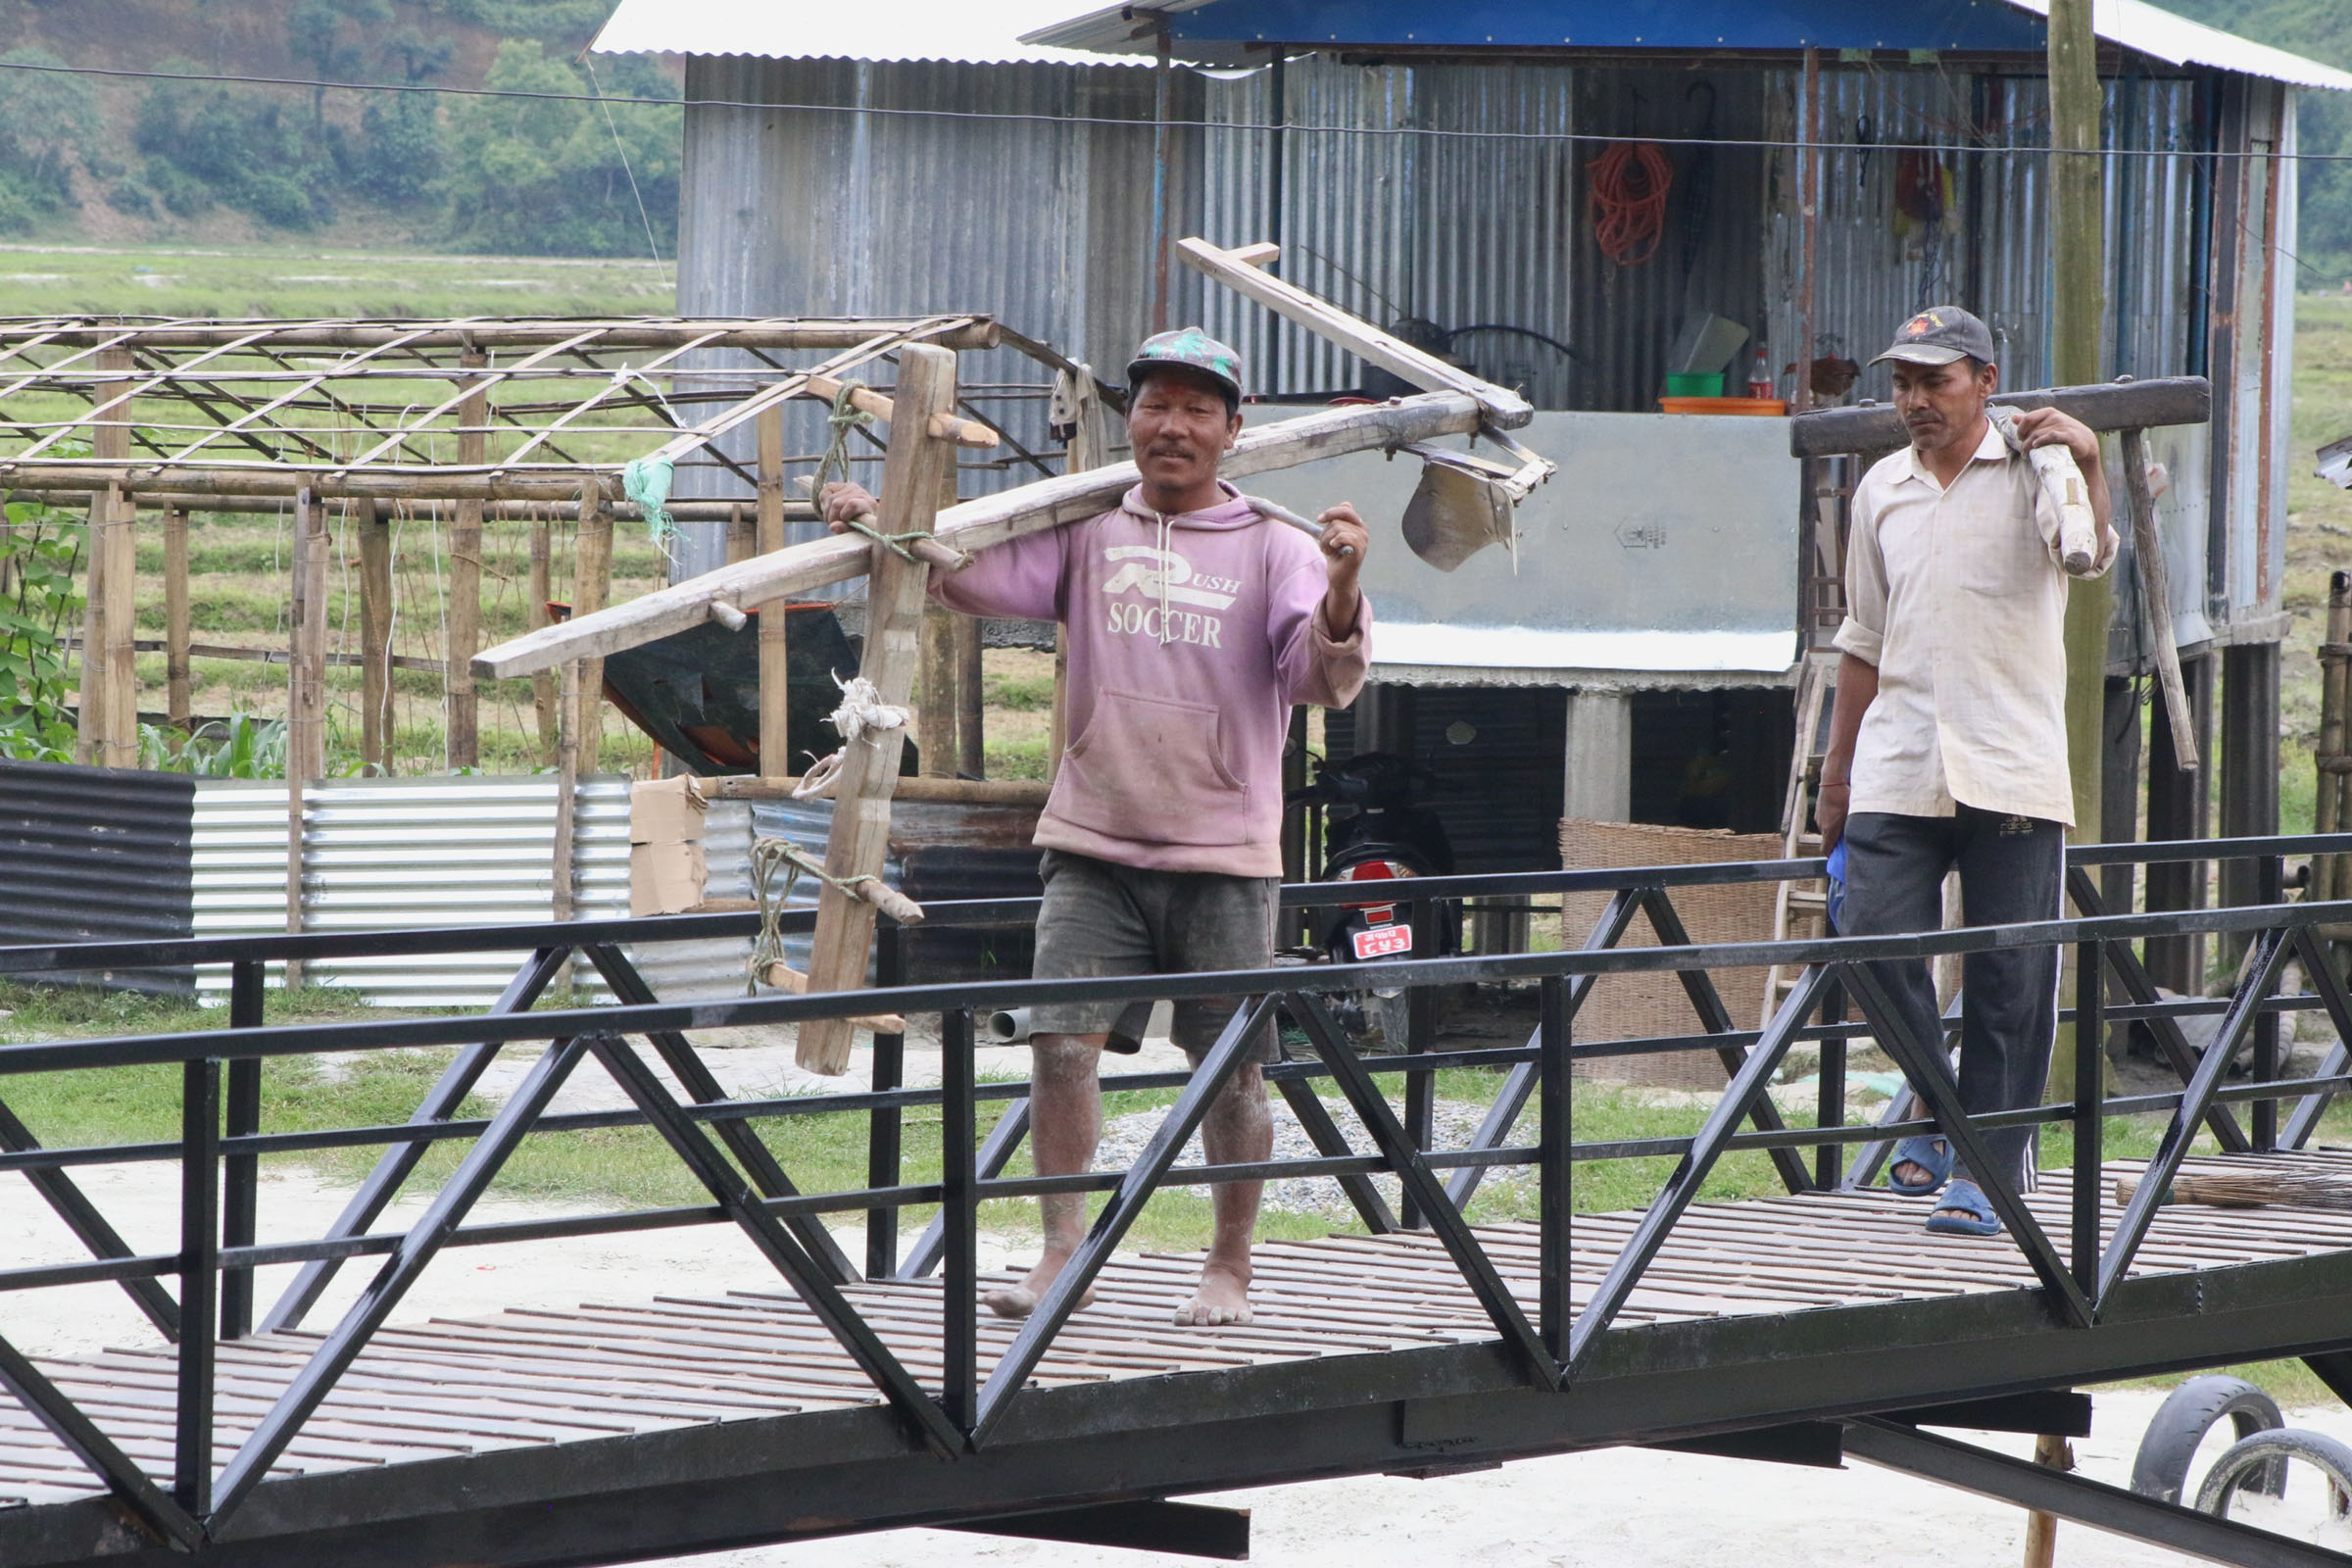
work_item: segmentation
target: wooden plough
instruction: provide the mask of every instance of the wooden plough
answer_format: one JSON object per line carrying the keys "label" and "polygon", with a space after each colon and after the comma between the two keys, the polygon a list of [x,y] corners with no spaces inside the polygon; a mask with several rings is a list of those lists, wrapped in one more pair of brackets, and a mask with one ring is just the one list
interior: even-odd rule
{"label": "wooden plough", "polygon": [[[918,661],[917,635],[932,563],[1100,514],[1141,480],[1132,461],[1093,467],[944,508],[937,505],[952,470],[956,440],[955,355],[946,349],[912,344],[902,350],[896,399],[866,394],[861,406],[890,423],[877,534],[896,537],[899,548],[853,533],[764,553],[623,604],[529,633],[478,655],[471,667],[482,678],[511,678],[627,649],[830,583],[866,575],[870,581],[859,691],[881,708],[906,706]],[[1427,391],[1382,404],[1326,410],[1246,431],[1220,469],[1231,480],[1357,451],[1405,449],[1450,435],[1481,432],[1512,454],[1518,465],[1503,488],[1514,497],[1548,474],[1549,465],[1500,434],[1526,424],[1534,411],[1521,396],[1427,354],[1260,270],[1279,253],[1268,244],[1232,252],[1189,238],[1177,247],[1187,264],[1295,323]],[[854,990],[864,982],[905,729],[867,728],[844,749],[831,792],[835,804],[807,992]],[[840,1019],[803,1024],[796,1053],[802,1067],[833,1075],[849,1066],[853,1022]]]}

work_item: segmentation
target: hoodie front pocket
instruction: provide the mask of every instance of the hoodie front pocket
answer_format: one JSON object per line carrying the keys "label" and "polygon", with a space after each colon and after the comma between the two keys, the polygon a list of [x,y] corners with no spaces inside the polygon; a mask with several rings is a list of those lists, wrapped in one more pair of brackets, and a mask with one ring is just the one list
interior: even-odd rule
{"label": "hoodie front pocket", "polygon": [[1219,712],[1214,707],[1107,690],[1101,692],[1087,726],[1067,752],[1052,805],[1054,813],[1078,826],[1128,842],[1210,846],[1236,845],[1249,842],[1250,790],[1227,766],[1219,748]]}

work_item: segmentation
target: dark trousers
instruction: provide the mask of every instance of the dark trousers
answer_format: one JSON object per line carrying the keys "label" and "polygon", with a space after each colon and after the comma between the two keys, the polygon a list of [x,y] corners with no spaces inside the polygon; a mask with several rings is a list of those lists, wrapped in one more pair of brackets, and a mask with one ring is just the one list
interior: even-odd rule
{"label": "dark trousers", "polygon": [[[1857,812],[1845,824],[1846,881],[1838,930],[1847,936],[1933,932],[1942,927],[1941,881],[1955,865],[1959,871],[1965,924],[1986,925],[2056,919],[2061,913],[2065,830],[2056,822],[1958,807],[1950,818]],[[2029,1106],[2041,1102],[2055,1031],[2058,954],[2054,947],[2028,947],[1970,954],[1963,957],[1961,1051],[1958,1089],[1961,1105],[1971,1115]],[[1929,960],[1904,958],[1871,964],[1915,1038],[1940,1054],[1944,1034]],[[1984,1135],[2000,1169],[2032,1186],[2026,1162],[2032,1132],[2020,1129]]]}

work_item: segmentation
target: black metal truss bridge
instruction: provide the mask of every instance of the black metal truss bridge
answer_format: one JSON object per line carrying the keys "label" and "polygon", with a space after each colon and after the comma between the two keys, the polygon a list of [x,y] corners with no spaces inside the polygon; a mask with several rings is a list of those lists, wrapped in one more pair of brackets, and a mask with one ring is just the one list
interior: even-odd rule
{"label": "black metal truss bridge", "polygon": [[[554,1568],[926,1524],[1232,1558],[1247,1551],[1246,1515],[1179,1500],[1188,1494],[1359,1473],[1436,1474],[1575,1449],[1639,1444],[1819,1466],[1856,1457],[2229,1564],[2346,1564],[2350,1557],[2001,1455],[1930,1429],[2086,1432],[2084,1384],[2292,1355],[2352,1396],[2352,1216],[2306,1208],[2216,1209],[2162,1202],[2175,1176],[2210,1165],[2352,1171],[2352,1159],[2309,1149],[2323,1109],[2352,1082],[2342,1044],[2309,1076],[2282,1077],[2279,1018],[2318,1009],[2352,1041],[2352,1004],[2324,940],[2352,905],[2284,902],[2283,858],[2352,851],[2352,835],[2086,848],[2071,856],[2072,916],[2034,925],[1773,944],[1691,945],[1673,903],[1682,888],[1820,876],[1820,860],[1433,879],[1382,886],[1427,932],[1446,901],[1606,891],[1609,904],[1581,950],[1184,977],[884,988],[851,995],[663,1004],[628,957],[649,944],[750,935],[755,915],[0,949],[0,974],[226,963],[233,985],[219,1030],[0,1047],[0,1173],[22,1174],[88,1251],[72,1263],[0,1259],[0,1293],[113,1285],[152,1323],[154,1343],[97,1354],[33,1357],[0,1338],[0,1564]],[[1026,1085],[978,1080],[974,1015],[1049,1000],[1246,996],[1197,1071],[1105,1079],[1105,1087],[1176,1090],[1162,1124],[1127,1169],[1059,1178],[1005,1175],[1027,1129]],[[1888,1004],[1871,960],[2059,944],[2107,980],[2063,1016],[2080,1049],[2063,1103],[1969,1118],[1941,1042],[1914,1038]],[[402,1299],[428,1266],[473,1246],[733,1225],[767,1265],[712,1296],[605,1304],[535,1303],[469,1321],[402,1322]],[[1315,1243],[1261,1244],[1250,1326],[1172,1329],[1193,1265],[1122,1247],[1147,1200],[1161,1187],[1299,1176],[1335,1179],[1361,1227]],[[481,1015],[264,1025],[265,965],[339,955],[527,952],[501,1003]],[[710,1195],[698,1205],[495,1222],[473,1211],[511,1154],[534,1132],[650,1126]],[[876,1038],[868,1085],[829,1096],[730,1100],[696,1051],[699,1031],[885,1010],[940,1018],[942,1082],[906,1088],[903,1039]],[[408,1122],[297,1133],[263,1130],[262,1064],[272,1058],[421,1047],[457,1049]],[[5,1102],[28,1075],[144,1064],[180,1068],[181,1135],[150,1144],[45,1149]],[[1576,1142],[1574,1062],[1663,1050],[1716,1054],[1728,1084],[1693,1137]],[[1005,1324],[979,1311],[978,1205],[1057,1191],[1107,1195],[1085,1245],[1032,1318]],[[1276,1011],[1305,1040],[1304,1055],[1265,1069],[1319,1155],[1205,1168],[1179,1163],[1204,1112]],[[1940,1126],[1984,1181],[2006,1234],[1985,1240],[1924,1237],[1920,1208],[1869,1186],[1894,1138]],[[257,1241],[262,1157],[370,1146],[378,1162],[323,1236]],[[2251,860],[2266,902],[2244,908],[2107,914],[2092,884],[2098,866]],[[1638,1040],[1576,1039],[1578,1009],[1598,976],[1672,970],[1693,1009],[1690,1033]],[[182,1203],[176,1250],[134,1251],[74,1173],[138,1161],[177,1167]],[[1540,1019],[1523,1047],[1439,1051],[1431,999],[1468,981],[1532,986]],[[870,1169],[858,1190],[806,1192],[793,1179],[796,1117],[863,1114]],[[2184,935],[2226,941],[2244,956],[2227,997],[2160,999],[2135,945]],[[1342,1039],[1326,996],[1369,985],[1410,988],[1410,1051],[1362,1058]],[[2123,1020],[2144,1021],[2180,1082],[2162,1094],[2103,1098],[2101,1041]],[[1644,1210],[1576,1212],[1581,1165],[1664,1154],[1676,1162]],[[2025,1124],[2071,1136],[2074,1163],[2024,1192],[1984,1155],[1984,1133]],[[1466,1149],[1432,1147],[1437,1072],[1493,1068],[1494,1104]],[[1873,1124],[1845,1118],[1846,1043],[1865,1035],[1895,1060],[1910,1088]],[[1706,971],[1773,963],[1798,979],[1762,1028],[1740,1027]],[[1736,1151],[1765,1151],[1787,1195],[1735,1204],[1696,1201],[1711,1168]],[[1821,1051],[1818,1125],[1788,1126],[1765,1089],[1799,1042]],[[1463,1209],[1488,1172],[1526,1167],[1540,1196],[1532,1218],[1474,1226]],[[552,1113],[556,1093],[591,1057],[627,1093],[627,1110]],[[406,1229],[377,1224],[440,1143],[458,1163]],[[2151,1158],[2107,1158],[2103,1118],[2132,1112],[2170,1118]],[[533,1062],[494,1115],[465,1105],[494,1056],[512,1049]],[[594,967],[618,1005],[541,1006],[567,962]],[[904,1123],[914,1109],[942,1118],[940,1168],[908,1171]],[[932,924],[1022,924],[1033,903],[934,905]],[[337,1322],[305,1326],[338,1269],[374,1271]],[[864,1257],[845,1253],[826,1217],[865,1218]],[[1334,906],[1361,890],[1288,887],[1291,906]],[[256,1271],[289,1265],[294,1280],[264,1308]],[[929,1230],[903,1246],[901,1214],[934,1206]],[[2139,1178],[2129,1203],[2106,1200],[2117,1175]],[[2180,1024],[2219,1015],[2202,1051]],[[1620,945],[1639,918],[1658,945]]]}

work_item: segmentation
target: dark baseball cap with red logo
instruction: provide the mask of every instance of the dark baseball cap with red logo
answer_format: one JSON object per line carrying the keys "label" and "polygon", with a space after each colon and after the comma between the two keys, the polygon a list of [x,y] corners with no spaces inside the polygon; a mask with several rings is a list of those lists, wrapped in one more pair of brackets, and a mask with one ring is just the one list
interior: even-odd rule
{"label": "dark baseball cap with red logo", "polygon": [[1892,345],[1872,362],[1896,361],[1923,366],[1941,366],[1969,357],[1983,364],[1997,364],[1997,352],[1991,332],[1977,316],[1956,306],[1939,305],[1927,308],[1906,320],[1896,331]]}

